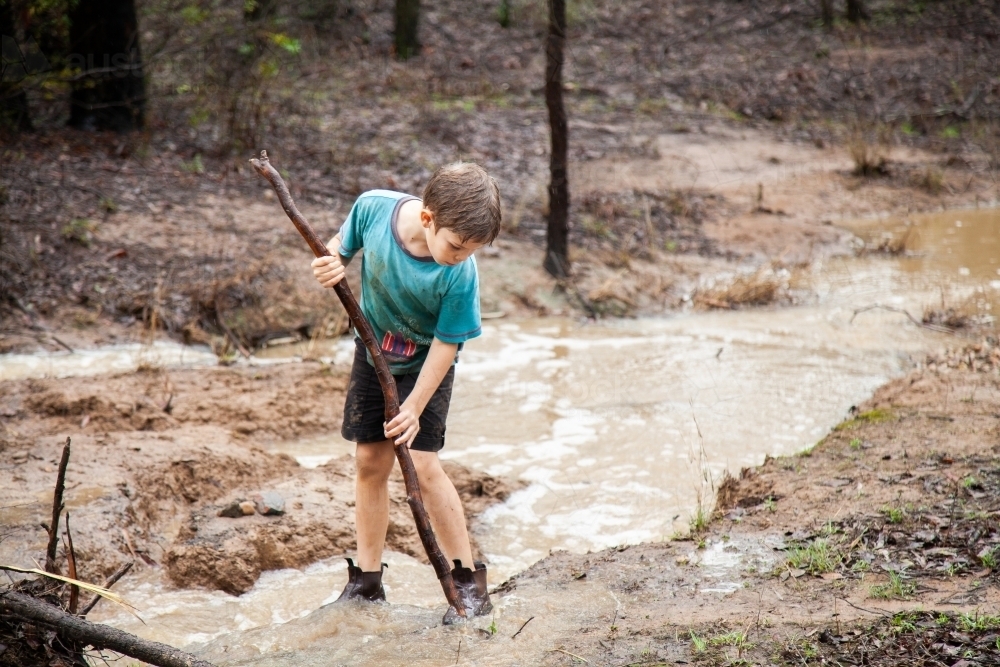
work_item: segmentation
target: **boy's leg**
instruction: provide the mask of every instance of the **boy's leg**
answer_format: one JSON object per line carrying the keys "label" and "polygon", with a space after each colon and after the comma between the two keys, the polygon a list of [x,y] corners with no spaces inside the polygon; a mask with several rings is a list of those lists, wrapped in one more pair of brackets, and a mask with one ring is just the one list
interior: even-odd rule
{"label": "boy's leg", "polygon": [[358,443],[356,450],[356,464],[357,474],[355,507],[358,565],[363,572],[381,571],[381,560],[388,525],[389,505],[388,479],[395,461],[395,454],[390,441],[372,443]]}
{"label": "boy's leg", "polygon": [[446,557],[450,560],[460,559],[467,568],[474,562],[462,504],[456,489],[442,467],[437,453],[411,449],[410,453],[416,470],[424,505],[439,543]]}

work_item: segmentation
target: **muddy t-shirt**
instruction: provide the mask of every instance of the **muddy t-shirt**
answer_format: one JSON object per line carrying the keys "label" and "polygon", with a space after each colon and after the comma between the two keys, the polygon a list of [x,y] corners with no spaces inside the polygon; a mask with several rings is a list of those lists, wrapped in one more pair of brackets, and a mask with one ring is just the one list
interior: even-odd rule
{"label": "muddy t-shirt", "polygon": [[421,368],[433,338],[452,344],[460,344],[481,334],[478,274],[474,255],[454,266],[439,265],[430,257],[417,257],[408,252],[403,245],[397,231],[397,217],[402,204],[417,197],[385,190],[373,190],[360,195],[340,230],[340,254],[349,259],[364,247],[362,262],[362,310],[372,326],[393,374],[416,372]]}

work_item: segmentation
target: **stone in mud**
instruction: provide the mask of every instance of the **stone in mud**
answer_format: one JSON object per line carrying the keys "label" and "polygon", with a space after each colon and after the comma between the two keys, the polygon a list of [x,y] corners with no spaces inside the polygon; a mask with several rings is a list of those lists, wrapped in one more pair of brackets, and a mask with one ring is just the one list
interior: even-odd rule
{"label": "stone in mud", "polygon": [[256,510],[259,514],[267,516],[272,515],[281,515],[285,512],[284,508],[285,502],[282,496],[274,492],[265,492],[254,497],[254,502]]}
{"label": "stone in mud", "polygon": [[237,500],[227,505],[218,512],[218,517],[231,518],[241,518],[244,514],[241,501]]}

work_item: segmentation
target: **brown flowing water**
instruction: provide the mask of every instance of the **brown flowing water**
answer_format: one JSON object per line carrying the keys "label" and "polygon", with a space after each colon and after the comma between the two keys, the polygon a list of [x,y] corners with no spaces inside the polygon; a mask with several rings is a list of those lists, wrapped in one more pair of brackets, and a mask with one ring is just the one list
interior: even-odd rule
{"label": "brown flowing water", "polygon": [[[488,509],[475,524],[475,534],[490,562],[491,586],[522,570],[555,549],[581,551],[665,539],[684,530],[700,503],[709,503],[713,485],[725,472],[760,463],[765,456],[791,453],[811,446],[886,380],[905,372],[926,351],[939,349],[956,341],[914,325],[901,310],[920,318],[925,307],[969,302],[987,318],[1000,293],[1000,214],[997,211],[956,211],[855,226],[860,235],[907,234],[907,253],[899,258],[831,259],[810,268],[808,281],[815,296],[809,306],[736,312],[692,312],[671,318],[582,323],[566,319],[495,320],[461,354],[444,458],[528,484],[505,502]],[[387,555],[389,607],[323,607],[344,584],[345,566],[339,558],[317,563],[303,570],[266,572],[251,592],[241,596],[166,587],[151,569],[120,584],[120,592],[140,609],[147,626],[106,606],[99,618],[149,638],[190,646],[220,665],[451,664],[526,664],[533,661],[508,639],[485,640],[490,618],[462,628],[439,628],[444,605],[432,569],[398,553]],[[760,545],[743,545],[743,556],[711,548],[700,559],[705,570],[718,581],[706,593],[724,594],[738,587],[740,569]],[[297,457],[304,466],[353,451],[337,434],[272,447]],[[497,601],[496,622],[539,612],[542,628],[579,620],[526,609],[515,592]],[[589,597],[587,586],[575,588],[581,615],[618,602],[606,593]],[[351,343],[342,341],[324,352],[333,364],[349,363]],[[31,363],[11,360],[6,378]],[[268,352],[288,357],[294,348]]]}

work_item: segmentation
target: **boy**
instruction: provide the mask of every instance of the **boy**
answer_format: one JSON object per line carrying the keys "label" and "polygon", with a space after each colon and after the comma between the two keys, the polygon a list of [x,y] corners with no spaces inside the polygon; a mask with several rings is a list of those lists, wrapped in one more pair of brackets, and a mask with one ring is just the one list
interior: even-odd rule
{"label": "boy", "polygon": [[[323,287],[332,287],[344,277],[344,266],[363,247],[361,308],[370,322],[397,383],[401,403],[398,417],[384,423],[384,399],[371,361],[359,338],[346,398],[342,436],[357,443],[356,522],[358,566],[348,559],[349,581],[339,599],[385,600],[381,561],[389,515],[388,478],[395,462],[393,442],[406,444],[410,448],[425,506],[443,553],[457,564],[452,575],[469,616],[486,614],[493,609],[487,591],[485,566],[473,560],[462,504],[454,486],[442,469],[437,453],[444,445],[445,426],[458,351],[464,342],[481,334],[477,267],[472,253],[497,238],[502,214],[498,186],[483,168],[468,162],[441,167],[428,182],[422,198],[378,189],[360,196],[338,234],[327,244],[333,256],[312,261],[313,273]],[[450,607],[443,620],[448,625],[460,617]]]}

